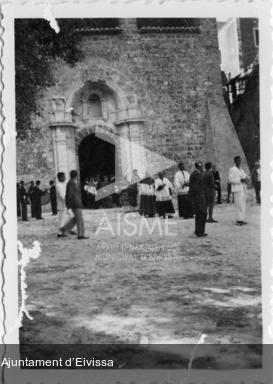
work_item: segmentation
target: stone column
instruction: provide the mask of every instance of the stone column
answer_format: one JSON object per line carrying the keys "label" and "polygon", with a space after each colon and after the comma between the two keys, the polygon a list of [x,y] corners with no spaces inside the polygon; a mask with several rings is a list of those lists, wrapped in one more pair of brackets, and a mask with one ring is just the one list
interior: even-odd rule
{"label": "stone column", "polygon": [[146,169],[146,156],[143,137],[143,126],[144,120],[138,119],[126,119],[124,120],[120,120],[114,124],[116,124],[119,138],[117,148],[117,159],[116,163],[122,164],[120,167],[121,171],[121,175],[127,175],[128,180],[130,180],[132,176],[133,169],[137,169],[141,177],[144,176]]}
{"label": "stone column", "polygon": [[49,126],[52,131],[53,145],[54,156],[55,170],[55,175],[59,172],[64,172],[68,178],[70,170],[75,169],[77,164],[76,160],[75,147],[75,127],[72,122],[71,112],[66,110],[66,102],[64,96],[57,96],[52,98],[52,107],[51,122]]}
{"label": "stone column", "polygon": [[59,172],[65,172],[67,178],[68,178],[70,170],[76,169],[76,159],[74,138],[75,132],[75,127],[71,123],[61,124],[51,124],[50,127],[52,131],[53,142],[54,152],[55,174]]}
{"label": "stone column", "polygon": [[77,170],[78,168],[78,155],[75,151],[75,131],[76,127],[74,126],[67,126],[66,129],[66,140],[67,158],[67,162],[69,170],[69,172],[73,169]]}
{"label": "stone column", "polygon": [[126,176],[129,181],[131,180],[132,172],[132,167],[130,153],[130,152],[129,129],[127,124],[122,124],[119,128],[119,136],[117,152],[117,165],[121,168],[117,171],[122,175],[120,176]]}
{"label": "stone column", "polygon": [[129,126],[130,138],[130,149],[132,169],[137,169],[140,177],[144,177],[145,176],[146,166],[146,155],[144,146],[143,133],[143,122],[137,121],[131,121]]}
{"label": "stone column", "polygon": [[122,172],[122,141],[120,137],[118,135],[116,140],[115,147],[115,177],[116,181],[120,181],[123,175]]}

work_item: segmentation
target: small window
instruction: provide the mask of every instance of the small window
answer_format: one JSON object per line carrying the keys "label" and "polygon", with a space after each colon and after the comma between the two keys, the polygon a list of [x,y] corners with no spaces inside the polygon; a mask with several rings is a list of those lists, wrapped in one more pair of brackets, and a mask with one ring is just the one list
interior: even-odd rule
{"label": "small window", "polygon": [[98,95],[96,94],[91,94],[88,99],[89,113],[90,116],[94,118],[102,117],[102,112],[101,101]]}
{"label": "small window", "polygon": [[254,39],[254,43],[255,47],[259,47],[259,32],[258,28],[254,28],[253,31]]}

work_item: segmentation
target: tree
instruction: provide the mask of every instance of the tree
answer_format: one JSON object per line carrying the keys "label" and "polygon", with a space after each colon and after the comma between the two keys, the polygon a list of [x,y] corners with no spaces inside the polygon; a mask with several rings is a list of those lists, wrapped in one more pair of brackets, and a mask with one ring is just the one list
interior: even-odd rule
{"label": "tree", "polygon": [[37,95],[46,87],[52,86],[54,82],[53,74],[51,72],[51,65],[55,58],[61,58],[70,65],[74,65],[83,55],[78,45],[79,37],[76,31],[74,19],[61,19],[57,20],[61,31],[57,34],[44,19],[15,19],[15,69],[16,75],[16,128],[18,136],[23,138],[28,130],[32,128],[32,114],[39,114],[39,108],[37,102]]}

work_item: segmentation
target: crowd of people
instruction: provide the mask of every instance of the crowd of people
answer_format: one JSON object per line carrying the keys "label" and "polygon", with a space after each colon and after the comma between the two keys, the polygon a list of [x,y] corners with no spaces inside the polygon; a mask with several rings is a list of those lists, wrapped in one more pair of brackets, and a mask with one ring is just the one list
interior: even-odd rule
{"label": "crowd of people", "polygon": [[[110,208],[114,206],[121,206],[119,200],[119,190],[115,183],[115,176],[111,175],[107,176],[107,175],[101,177],[98,175],[95,177],[87,177],[84,184],[83,189],[83,201],[84,205],[87,209]],[[109,195],[109,186],[112,192]]]}
{"label": "crowd of people", "polygon": [[[205,222],[214,223],[218,222],[213,217],[213,210],[216,190],[218,192],[217,199],[218,203],[221,203],[220,175],[217,170],[212,168],[212,164],[208,161],[205,165],[205,172],[203,172],[203,166],[201,162],[195,162],[195,169],[191,174],[186,170],[183,162],[178,163],[178,170],[175,174],[173,184],[163,172],[160,172],[154,181],[149,174],[146,174],[144,179],[142,179],[138,182],[139,186],[138,190],[140,197],[140,202],[139,213],[146,217],[154,217],[157,213],[160,218],[173,218],[175,211],[172,200],[172,195],[177,194],[178,210],[179,218],[188,219],[195,217],[195,232],[196,236],[201,237],[206,236],[205,231]],[[213,175],[217,172],[217,178]]]}
{"label": "crowd of people", "polygon": [[137,194],[138,196],[137,184],[140,180],[140,177],[138,175],[137,170],[134,170],[132,177],[130,181],[125,176],[120,180],[116,182],[114,175],[100,177],[99,175],[95,177],[87,177],[84,184],[83,191],[83,202],[85,207],[89,209],[107,208],[120,207],[130,206],[132,208],[137,207]]}
{"label": "crowd of people", "polygon": [[[51,203],[52,215],[58,215],[58,237],[65,237],[69,233],[78,235],[78,239],[85,239],[82,211],[84,206],[82,201],[84,199],[86,208],[108,208],[114,206],[123,207],[125,212],[138,211],[140,215],[149,218],[157,215],[161,218],[173,218],[175,211],[172,200],[174,193],[177,197],[179,218],[188,219],[195,217],[195,233],[197,237],[206,237],[205,228],[206,223],[217,223],[213,215],[214,203],[222,204],[221,182],[220,175],[215,165],[207,161],[203,170],[203,163],[197,160],[194,171],[190,174],[185,168],[184,162],[180,162],[172,183],[162,171],[154,179],[147,171],[144,178],[140,178],[136,169],[134,170],[130,182],[125,176],[117,183],[114,176],[106,176],[101,180],[97,178],[87,178],[83,187],[84,195],[82,200],[82,192],[77,172],[73,169],[70,173],[70,179],[67,184],[64,172],[57,173],[57,186],[52,179],[49,183],[50,189],[40,189],[40,180],[30,182],[28,188],[23,181],[17,184],[17,214],[22,217],[22,221],[27,221],[27,205],[30,204],[31,210],[31,217],[38,220],[43,219],[41,214],[42,199],[46,194]],[[250,179],[241,166],[241,157],[237,155],[234,159],[234,166],[229,170],[228,183],[228,203],[231,195],[236,211],[236,225],[241,226],[247,224],[245,220],[246,202],[246,187]],[[251,177],[251,181],[255,190],[257,204],[261,203],[260,193],[261,187],[261,174],[260,163],[256,162]],[[77,225],[77,233],[72,229]]]}
{"label": "crowd of people", "polygon": [[42,220],[42,200],[44,197],[45,201],[50,200],[53,215],[58,215],[57,209],[56,190],[55,183],[52,179],[49,183],[50,188],[41,189],[41,184],[40,180],[35,181],[37,182],[31,181],[28,183],[21,181],[16,185],[17,189],[17,217],[22,217],[22,221],[28,221],[28,206],[30,206],[30,210],[31,218],[34,218],[38,220]]}

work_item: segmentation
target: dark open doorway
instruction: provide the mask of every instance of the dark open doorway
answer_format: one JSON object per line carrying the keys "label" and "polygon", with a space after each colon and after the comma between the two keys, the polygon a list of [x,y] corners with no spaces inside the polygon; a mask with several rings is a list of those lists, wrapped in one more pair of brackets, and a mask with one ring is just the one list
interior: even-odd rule
{"label": "dark open doorway", "polygon": [[104,184],[107,179],[110,181],[115,175],[115,145],[108,141],[103,140],[93,134],[91,134],[82,140],[78,149],[80,173],[81,181],[83,202],[86,207],[86,203],[85,194],[83,190],[85,180],[90,178],[95,179],[98,183],[98,189]]}

